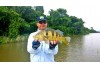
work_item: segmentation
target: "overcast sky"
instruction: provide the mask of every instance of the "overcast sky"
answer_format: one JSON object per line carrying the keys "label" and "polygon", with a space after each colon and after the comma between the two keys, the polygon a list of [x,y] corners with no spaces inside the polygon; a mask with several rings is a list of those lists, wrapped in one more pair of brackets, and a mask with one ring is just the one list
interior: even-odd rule
{"label": "overcast sky", "polygon": [[99,2],[100,4],[99,0],[16,0],[18,1],[12,0],[0,0],[1,2],[0,1],[1,4],[0,5],[6,5],[21,6],[44,6],[45,14],[48,14],[48,12],[50,9],[54,9],[55,10],[59,8],[63,8],[67,10],[67,14],[78,17],[78,18],[82,18],[85,23],[84,26],[89,28],[92,27],[96,30],[99,30],[100,32],[100,6]]}

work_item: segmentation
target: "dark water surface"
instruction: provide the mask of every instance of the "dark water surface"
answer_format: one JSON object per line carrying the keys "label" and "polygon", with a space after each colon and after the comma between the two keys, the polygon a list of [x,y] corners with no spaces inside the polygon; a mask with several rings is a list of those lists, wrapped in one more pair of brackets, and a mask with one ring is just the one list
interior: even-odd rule
{"label": "dark water surface", "polygon": [[[64,46],[60,44],[59,47],[59,51],[57,55],[55,57],[55,61],[60,62],[99,62],[100,60],[100,33],[92,33],[90,34],[81,36],[83,35],[81,35],[71,36],[71,41],[69,46]],[[0,62],[29,62],[29,54],[26,49],[27,47],[27,42],[19,42],[17,43],[12,43],[0,45]]]}

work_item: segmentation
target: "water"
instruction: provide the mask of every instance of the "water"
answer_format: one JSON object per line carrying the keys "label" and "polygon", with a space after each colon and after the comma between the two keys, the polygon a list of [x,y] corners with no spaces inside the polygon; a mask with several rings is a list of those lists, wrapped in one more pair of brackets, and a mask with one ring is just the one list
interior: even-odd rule
{"label": "water", "polygon": [[[59,45],[59,51],[57,55],[55,57],[55,61],[58,62],[99,62],[100,60],[100,33],[90,33],[92,34],[84,35],[83,36],[81,35],[72,36],[71,38],[71,41],[69,46],[64,46],[60,44]],[[26,45],[27,47],[27,42],[21,42],[19,43],[12,43],[0,45],[0,62],[29,62],[29,54],[26,49],[27,48]]]}
{"label": "water", "polygon": [[72,38],[70,47],[68,47],[67,54],[68,54],[66,60],[64,61],[72,61],[77,62],[75,61],[80,62],[78,61],[83,62],[95,62],[93,61],[98,62],[100,61],[100,33],[91,33],[91,34],[83,36],[73,36]]}
{"label": "water", "polygon": [[27,46],[26,42],[21,42],[19,43],[12,43],[0,45],[0,62],[25,62],[29,61],[29,54],[27,53],[26,44]]}

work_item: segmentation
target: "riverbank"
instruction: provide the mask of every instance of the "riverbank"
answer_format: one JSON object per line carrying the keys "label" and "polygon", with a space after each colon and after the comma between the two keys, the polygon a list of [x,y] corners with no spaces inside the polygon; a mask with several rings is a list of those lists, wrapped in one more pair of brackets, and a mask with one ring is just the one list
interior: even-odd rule
{"label": "riverbank", "polygon": [[0,36],[0,44],[10,43],[15,42],[27,41],[29,35],[27,34],[23,35],[19,35],[15,38],[11,38],[3,36]]}
{"label": "riverbank", "polygon": [[[0,36],[0,44],[4,44],[9,43],[18,42],[27,41],[28,39],[29,34],[25,34],[23,35],[19,35],[15,38],[11,38],[4,36]],[[76,34],[69,34],[65,36],[71,37]],[[91,33],[85,33],[83,34],[78,34],[81,35],[86,35]],[[98,33],[99,33],[99,32],[98,31]]]}

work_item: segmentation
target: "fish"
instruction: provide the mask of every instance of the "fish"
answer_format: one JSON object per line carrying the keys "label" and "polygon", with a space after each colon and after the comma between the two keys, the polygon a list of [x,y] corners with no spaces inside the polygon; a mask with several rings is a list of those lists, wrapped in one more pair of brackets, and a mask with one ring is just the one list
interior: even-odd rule
{"label": "fish", "polygon": [[67,37],[64,37],[63,34],[61,34],[55,30],[53,29],[48,29],[50,28],[43,30],[39,32],[34,36],[33,37],[33,38],[41,41],[45,41],[45,43],[49,43],[49,41],[58,41],[58,43],[60,43],[64,45],[69,45],[69,42],[67,41]]}

